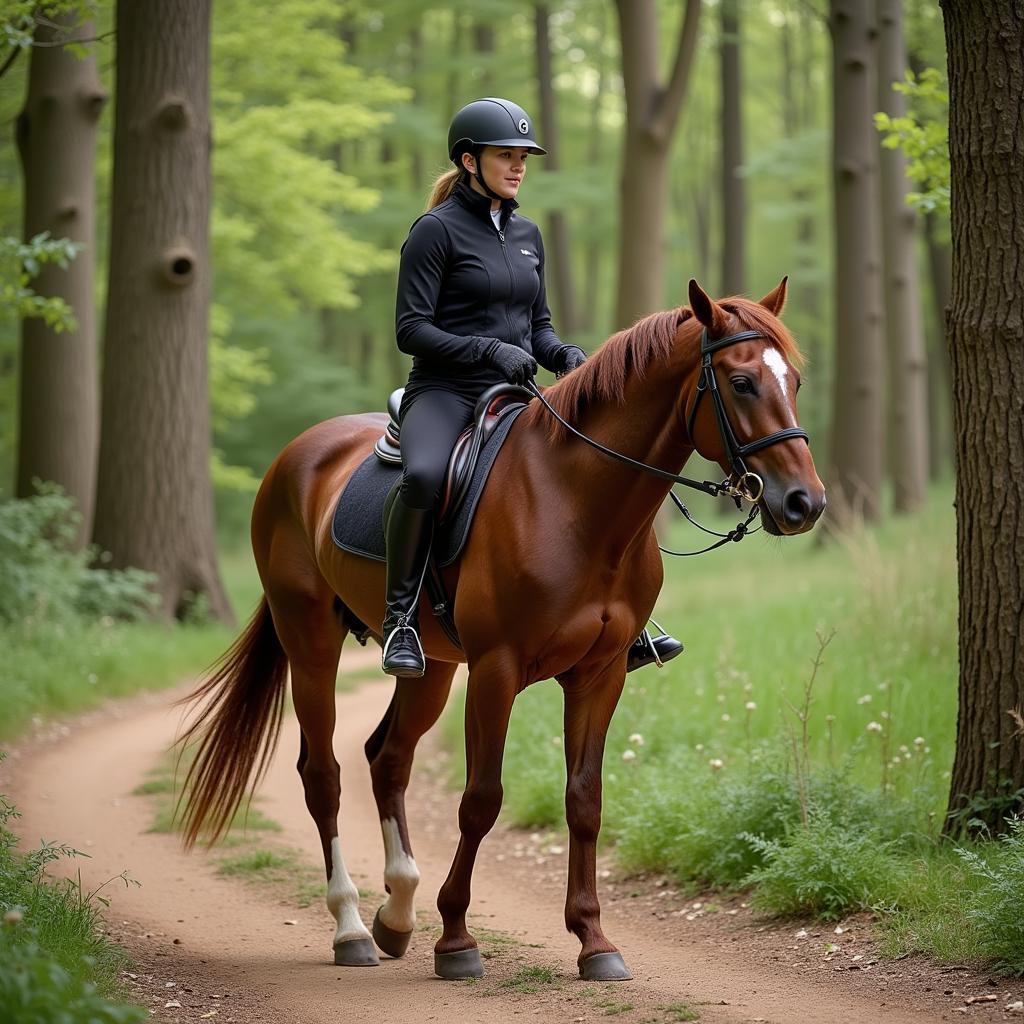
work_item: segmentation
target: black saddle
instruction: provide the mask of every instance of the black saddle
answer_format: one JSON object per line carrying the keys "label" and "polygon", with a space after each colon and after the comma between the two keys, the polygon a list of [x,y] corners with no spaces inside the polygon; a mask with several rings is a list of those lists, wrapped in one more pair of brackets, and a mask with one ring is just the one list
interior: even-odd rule
{"label": "black saddle", "polygon": [[[474,410],[473,421],[459,436],[453,448],[446,472],[436,513],[439,524],[453,518],[466,498],[481,450],[504,417],[512,410],[520,408],[533,397],[530,391],[518,385],[502,383],[491,387],[480,396]],[[404,387],[392,391],[386,404],[391,419],[385,432],[373,447],[378,460],[388,465],[401,465],[399,413]]]}

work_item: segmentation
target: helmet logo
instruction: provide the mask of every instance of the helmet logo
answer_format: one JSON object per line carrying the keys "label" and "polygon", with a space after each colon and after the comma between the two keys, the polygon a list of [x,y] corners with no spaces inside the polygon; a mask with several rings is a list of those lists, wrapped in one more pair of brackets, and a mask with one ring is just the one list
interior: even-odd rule
{"label": "helmet logo", "polygon": [[519,132],[523,134],[527,134],[529,130],[529,125],[527,120],[524,118],[519,120],[518,125]]}

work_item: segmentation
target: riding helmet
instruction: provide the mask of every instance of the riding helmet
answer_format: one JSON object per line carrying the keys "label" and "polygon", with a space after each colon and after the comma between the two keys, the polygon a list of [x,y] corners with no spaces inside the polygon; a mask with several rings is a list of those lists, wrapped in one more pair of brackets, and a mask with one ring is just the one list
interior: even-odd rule
{"label": "riding helmet", "polygon": [[523,108],[508,100],[495,97],[488,97],[471,102],[457,112],[451,122],[448,138],[449,157],[456,165],[460,164],[461,153],[475,146],[485,145],[527,147],[532,154],[545,155],[546,151],[538,145],[534,138],[532,120]]}

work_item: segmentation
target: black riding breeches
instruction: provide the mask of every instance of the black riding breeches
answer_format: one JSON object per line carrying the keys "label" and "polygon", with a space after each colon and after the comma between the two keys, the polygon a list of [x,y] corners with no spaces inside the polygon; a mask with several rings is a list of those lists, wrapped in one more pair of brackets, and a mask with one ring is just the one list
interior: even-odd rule
{"label": "black riding breeches", "polygon": [[403,477],[400,491],[405,504],[411,508],[424,509],[433,507],[438,498],[451,452],[459,435],[472,421],[476,400],[447,390],[429,389],[403,399],[401,411],[401,448],[403,467]]}

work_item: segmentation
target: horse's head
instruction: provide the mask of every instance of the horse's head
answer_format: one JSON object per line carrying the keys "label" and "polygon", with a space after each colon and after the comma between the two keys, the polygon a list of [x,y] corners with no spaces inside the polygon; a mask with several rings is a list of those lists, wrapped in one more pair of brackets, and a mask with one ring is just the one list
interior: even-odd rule
{"label": "horse's head", "polygon": [[792,535],[810,530],[825,508],[825,492],[814,465],[805,433],[799,428],[795,398],[800,385],[798,348],[778,318],[785,301],[787,278],[758,303],[737,297],[716,304],[693,279],[689,283],[689,299],[694,316],[702,326],[700,363],[695,390],[685,398],[684,414],[692,442],[702,456],[719,464],[743,490],[759,502],[765,529],[775,535]]}

